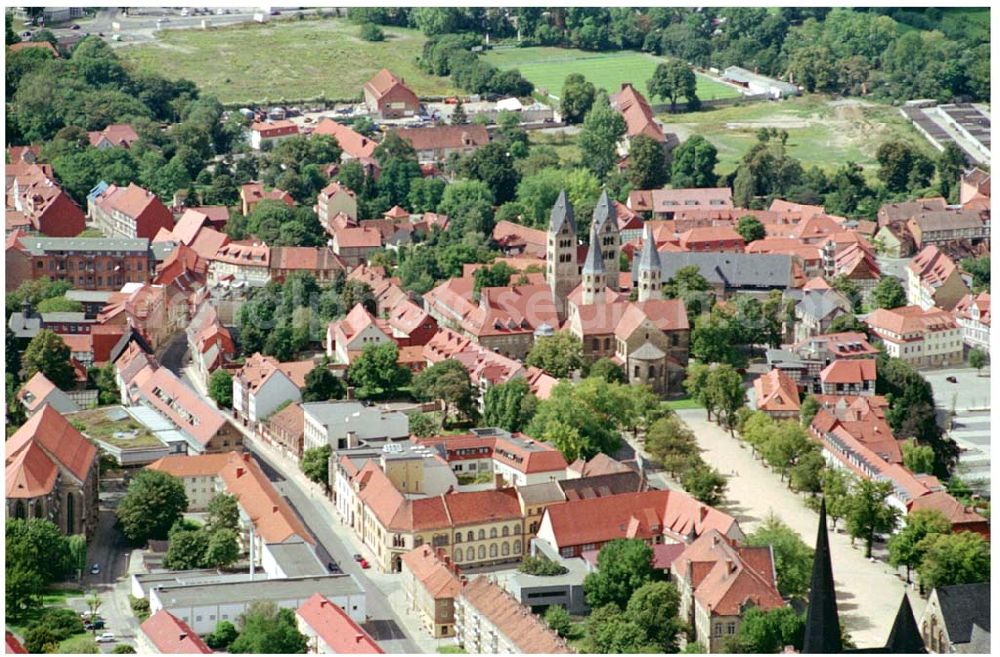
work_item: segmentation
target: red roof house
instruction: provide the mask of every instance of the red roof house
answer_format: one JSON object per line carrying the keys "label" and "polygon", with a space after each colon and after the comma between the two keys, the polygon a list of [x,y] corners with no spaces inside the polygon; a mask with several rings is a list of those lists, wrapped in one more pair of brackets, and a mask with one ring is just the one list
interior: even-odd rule
{"label": "red roof house", "polygon": [[144,621],[140,626],[141,633],[148,645],[148,651],[164,654],[212,654],[212,650],[188,624],[164,609],[161,609]]}

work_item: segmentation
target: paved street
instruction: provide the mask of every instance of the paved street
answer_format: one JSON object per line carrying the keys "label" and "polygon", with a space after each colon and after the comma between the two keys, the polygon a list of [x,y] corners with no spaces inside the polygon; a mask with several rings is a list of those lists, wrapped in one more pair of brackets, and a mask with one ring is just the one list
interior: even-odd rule
{"label": "paved street", "polygon": [[[766,466],[752,457],[751,450],[718,426],[705,420],[705,410],[693,409],[676,411],[694,432],[707,462],[726,474],[734,470],[739,474],[728,477],[728,504],[722,507],[737,519],[745,533],[751,533],[765,517],[773,513],[796,531],[810,547],[814,545],[818,522],[818,514],[807,508],[803,498],[789,490]],[[850,539],[845,533],[831,532],[832,566],[838,593],[837,597],[841,620],[857,645],[862,648],[881,646],[885,643],[902,594],[906,588],[901,575],[882,561],[873,563],[864,558],[861,542],[852,548]],[[910,601],[918,619],[927,602],[911,593]]]}

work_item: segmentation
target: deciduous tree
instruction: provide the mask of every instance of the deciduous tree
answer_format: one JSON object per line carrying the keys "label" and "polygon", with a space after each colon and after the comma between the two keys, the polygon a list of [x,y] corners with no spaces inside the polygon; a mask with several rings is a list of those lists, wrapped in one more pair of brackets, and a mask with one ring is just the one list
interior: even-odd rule
{"label": "deciduous tree", "polygon": [[593,84],[585,79],[583,75],[578,73],[571,73],[565,79],[560,98],[560,111],[566,124],[576,124],[582,121],[593,105],[595,97],[595,88]]}
{"label": "deciduous tree", "polygon": [[70,361],[71,351],[59,335],[48,329],[42,329],[31,340],[22,355],[22,363],[25,379],[29,379],[38,372],[43,373],[53,384],[64,390],[70,389],[75,383],[75,372]]}
{"label": "deciduous tree", "polygon": [[893,491],[891,481],[875,481],[867,479],[859,479],[854,482],[847,500],[845,516],[849,535],[854,539],[862,539],[865,543],[865,556],[870,558],[876,533],[889,533],[895,528],[900,514],[896,508],[889,505],[887,501]]}
{"label": "deciduous tree", "polygon": [[874,304],[877,308],[891,309],[903,306],[907,303],[906,293],[900,281],[896,277],[887,275],[882,277],[872,290],[871,297]]}
{"label": "deciduous tree", "polygon": [[487,390],[484,400],[484,421],[487,426],[496,426],[512,432],[523,430],[530,422],[535,412],[538,400],[531,391],[530,386],[524,378],[518,377],[510,381],[492,386]]}
{"label": "deciduous tree", "polygon": [[459,412],[463,418],[473,419],[477,413],[476,404],[476,396],[467,370],[459,361],[448,359],[426,368],[415,377],[413,383],[414,391],[418,398],[427,401],[438,400],[444,403],[442,415],[445,425],[449,416],[449,410],[453,408]]}
{"label": "deciduous tree", "polygon": [[409,383],[411,378],[411,371],[398,363],[398,347],[393,341],[376,345],[367,345],[360,356],[350,364],[347,375],[348,380],[359,387],[359,395],[363,397],[380,396],[390,396]]}
{"label": "deciduous tree", "polygon": [[718,183],[715,168],[718,160],[716,147],[702,136],[697,134],[690,137],[674,150],[671,168],[671,183],[676,188],[693,188],[713,187]]}
{"label": "deciduous tree", "polygon": [[658,189],[665,185],[670,176],[667,157],[662,143],[646,135],[641,134],[631,137],[628,158],[628,179],[634,189]]}
{"label": "deciduous tree", "polygon": [[918,573],[921,586],[927,589],[948,585],[984,582],[990,579],[990,545],[979,533],[965,531],[952,534],[930,534],[921,541],[920,549],[924,551],[924,556],[918,568]]}
{"label": "deciduous tree", "polygon": [[232,408],[232,391],[233,389],[232,376],[222,368],[220,368],[213,372],[209,379],[209,397],[214,401],[222,408]]}
{"label": "deciduous tree", "polygon": [[611,108],[606,94],[602,92],[597,95],[591,109],[586,115],[577,142],[581,152],[583,164],[599,179],[603,180],[614,168],[618,160],[616,145],[625,133],[626,127],[623,117],[615,110]]}
{"label": "deciduous tree", "polygon": [[320,484],[329,490],[329,460],[332,453],[332,446],[327,444],[317,447],[315,447],[304,450],[300,467],[302,471],[310,480]]}
{"label": "deciduous tree", "polygon": [[692,69],[679,60],[672,60],[659,64],[655,70],[653,76],[647,83],[647,89],[651,97],[660,97],[670,102],[671,111],[675,110],[677,99],[683,96],[687,99],[689,106],[697,107],[698,99],[696,92],[696,78]]}
{"label": "deciduous tree", "polygon": [[582,347],[580,340],[569,331],[561,331],[552,336],[536,339],[525,361],[527,365],[541,368],[553,376],[559,378],[566,378],[574,371],[583,366]]}
{"label": "deciduous tree", "polygon": [[134,477],[130,483],[126,494],[119,504],[117,516],[123,532],[130,542],[137,545],[143,544],[149,539],[166,539],[169,531],[187,508],[188,502],[183,483],[175,477],[164,472],[151,470],[141,470]]}
{"label": "deciduous tree", "polygon": [[778,589],[782,596],[789,597],[804,596],[808,591],[813,558],[813,551],[797,533],[775,515],[771,513],[758,528],[747,537],[746,544],[750,546],[771,546],[773,555]]}
{"label": "deciduous tree", "polygon": [[598,569],[585,577],[583,585],[588,605],[595,609],[610,604],[618,605],[619,609],[625,607],[635,591],[647,583],[662,580],[662,575],[653,566],[653,550],[641,540],[633,539],[617,539],[603,545],[598,555]]}
{"label": "deciduous tree", "polygon": [[919,567],[923,561],[928,544],[922,540],[931,534],[948,534],[951,530],[951,524],[939,511],[931,509],[923,509],[910,512],[905,519],[905,526],[888,541],[889,563],[895,567],[905,566],[907,570],[906,581],[911,582],[911,570]]}

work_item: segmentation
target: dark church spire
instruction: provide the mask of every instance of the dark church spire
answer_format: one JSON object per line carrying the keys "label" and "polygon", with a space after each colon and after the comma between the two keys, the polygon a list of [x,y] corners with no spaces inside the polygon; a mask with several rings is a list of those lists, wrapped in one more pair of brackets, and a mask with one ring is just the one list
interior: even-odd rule
{"label": "dark church spire", "polygon": [[809,654],[827,654],[840,653],[843,649],[839,619],[838,615],[827,528],[825,498],[821,503],[819,527],[816,543],[806,619],[804,639],[802,652]]}
{"label": "dark church spire", "polygon": [[927,652],[918,628],[908,597],[904,592],[897,614],[886,644],[884,652],[894,654],[923,654]]}

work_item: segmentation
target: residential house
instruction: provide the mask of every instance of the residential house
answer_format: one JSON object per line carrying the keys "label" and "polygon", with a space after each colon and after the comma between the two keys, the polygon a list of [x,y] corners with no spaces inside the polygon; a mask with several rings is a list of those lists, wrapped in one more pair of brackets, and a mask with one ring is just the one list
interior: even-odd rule
{"label": "residential house", "polygon": [[413,438],[417,444],[438,448],[446,461],[458,476],[474,476],[484,473],[490,473],[494,479],[506,486],[522,486],[565,478],[567,465],[561,453],[550,444],[534,440],[520,433],[511,433],[499,428],[478,428],[467,434]]}
{"label": "residential house", "polygon": [[690,542],[709,529],[716,529],[725,536],[740,541],[744,536],[736,520],[729,515],[701,503],[680,490],[650,490],[648,491],[588,499],[578,499],[546,508],[537,534],[539,539],[546,541],[564,557],[579,556],[585,550],[597,550],[610,541],[623,538],[640,539],[651,545],[666,543]]}
{"label": "residential house", "polygon": [[271,250],[265,243],[248,240],[230,242],[220,247],[216,254],[211,258],[208,266],[209,284],[215,286],[222,284],[234,287],[241,286],[262,287],[270,281],[270,270]]}
{"label": "residential house", "polygon": [[358,217],[357,201],[355,192],[338,182],[333,181],[318,193],[316,211],[320,222],[327,231],[332,227],[332,218],[341,212],[352,221],[357,221]]}
{"label": "residential house", "polygon": [[330,245],[334,253],[344,262],[347,267],[355,267],[366,264],[369,258],[374,252],[382,249],[384,245],[384,238],[382,232],[376,227],[371,226],[370,220],[362,223],[338,221],[338,216],[346,219],[346,215],[336,215],[332,221],[331,228],[327,230],[332,237]]}
{"label": "residential house", "polygon": [[271,148],[277,143],[282,140],[299,135],[298,125],[288,120],[277,120],[279,121],[255,122],[249,126],[248,135],[248,142],[253,150],[267,150]]}
{"label": "residential house", "polygon": [[12,291],[25,281],[46,277],[51,279],[70,282],[77,290],[119,290],[124,284],[132,282],[146,283],[153,274],[153,263],[148,239],[47,237],[27,236],[18,230],[7,237],[5,254],[6,290]]}
{"label": "residential house", "polygon": [[343,364],[349,364],[363,351],[366,346],[387,343],[393,341],[392,332],[387,321],[377,319],[359,302],[344,318],[330,323],[326,335],[326,354],[337,362]]}
{"label": "residential house", "polygon": [[23,424],[5,443],[6,518],[40,518],[50,520],[65,535],[82,534],[89,536],[97,527],[98,513],[98,450],[55,408],[46,404]]}
{"label": "residential house", "polygon": [[301,390],[305,385],[305,377],[314,366],[312,360],[283,363],[272,357],[255,353],[248,358],[242,367],[235,372],[232,383],[233,406],[234,416],[242,421],[245,426],[255,427],[266,419],[282,405],[301,401]]}
{"label": "residential house", "polygon": [[231,458],[231,451],[194,456],[178,455],[168,455],[148,465],[146,470],[161,471],[177,478],[183,483],[188,502],[188,512],[206,512],[209,504],[218,491],[219,483],[219,474]]}
{"label": "residential house", "polygon": [[952,314],[940,309],[925,310],[918,306],[908,306],[894,309],[878,309],[867,316],[864,321],[870,328],[873,336],[881,341],[888,356],[902,359],[915,367],[933,367],[959,364],[963,359],[963,333]]}
{"label": "residential house", "polygon": [[337,122],[330,118],[324,118],[318,123],[313,131],[312,135],[327,135],[335,138],[342,151],[341,156],[341,162],[360,161],[367,176],[377,177],[378,165],[374,157],[374,151],[378,144],[373,140],[356,132],[346,125]]}
{"label": "residential house", "polygon": [[926,212],[919,213],[908,219],[907,226],[919,250],[929,244],[946,244],[960,241],[975,245],[989,239],[990,233],[989,212],[962,209]]}
{"label": "residential house", "polygon": [[730,188],[688,188],[686,189],[663,189],[648,191],[638,190],[630,192],[627,205],[632,211],[643,212],[651,211],[654,219],[674,219],[678,212],[697,209],[716,210],[734,208]]}
{"label": "residential house", "polygon": [[489,143],[490,139],[486,126],[471,125],[447,125],[400,129],[395,132],[401,138],[409,143],[416,150],[418,161],[423,164],[443,163],[451,154],[466,155]]}
{"label": "residential house", "polygon": [[83,210],[57,183],[50,166],[21,162],[7,165],[7,193],[6,204],[7,232],[19,227],[28,232],[50,237],[74,237],[85,229],[85,216]]}
{"label": "residential house", "polygon": [[24,408],[27,418],[31,417],[47,405],[51,406],[54,410],[61,414],[73,413],[80,410],[80,406],[65,392],[56,387],[40,370],[29,379],[17,393],[16,398]]}
{"label": "residential house", "polygon": [[131,406],[141,403],[151,407],[174,423],[182,433],[186,450],[195,454],[226,452],[242,448],[242,434],[228,421],[224,415],[166,368],[148,365],[138,373],[121,393]]}
{"label": "residential house", "polygon": [[959,197],[959,201],[960,205],[965,206],[971,202],[984,199],[988,200],[991,196],[991,178],[990,174],[977,167],[975,167],[962,175],[960,182]]}
{"label": "residential house", "polygon": [[680,234],[678,240],[678,245],[685,251],[703,251],[738,253],[742,253],[746,247],[743,239],[732,227],[694,227]]}
{"label": "residential house", "polygon": [[363,91],[365,103],[370,113],[382,119],[394,119],[414,115],[420,111],[420,102],[417,96],[405,83],[403,79],[398,78],[389,71],[383,68],[364,84]]}
{"label": "residential house", "polygon": [[990,585],[989,581],[981,583],[961,584],[935,587],[931,592],[919,623],[921,635],[928,650],[934,653],[951,653],[984,654],[991,652],[990,631],[990,612],[991,606]]}
{"label": "residential house", "polygon": [[806,359],[821,363],[817,371],[838,359],[867,358],[874,358],[879,354],[878,350],[869,343],[866,336],[859,332],[843,332],[813,336],[797,343],[792,347],[793,351]]}
{"label": "residential house", "polygon": [[152,240],[161,229],[172,230],[175,224],[173,214],[153,193],[132,183],[125,187],[102,183],[88,197],[88,217],[105,236],[133,239],[142,238]]}
{"label": "residential house", "polygon": [[456,628],[456,640],[468,653],[493,654],[560,654],[573,652],[569,645],[542,620],[483,574],[463,585],[455,604]]}
{"label": "residential house", "polygon": [[694,628],[694,636],[689,638],[711,653],[726,652],[724,641],[736,637],[746,609],[758,609],[764,612],[784,607],[785,603],[777,588],[777,578],[771,546],[755,547],[739,546],[734,540],[715,529],[709,529],[684,548],[683,552],[675,558],[670,567],[671,576],[681,594],[679,618]]}
{"label": "residential house", "polygon": [[545,231],[525,226],[504,220],[496,223],[493,230],[492,237],[502,251],[509,256],[517,256],[524,255],[544,260],[546,255],[546,244],[547,236]]}
{"label": "residential house", "polygon": [[385,652],[371,636],[339,605],[317,593],[298,607],[295,613],[297,626],[300,632],[307,637],[308,652],[320,654],[380,654]]}
{"label": "residential house", "polygon": [[261,428],[262,437],[271,444],[275,444],[297,461],[301,461],[304,450],[304,413],[300,403],[291,403],[284,408],[275,412],[265,419]]}
{"label": "residential house", "polygon": [[418,613],[423,629],[435,638],[447,638],[455,635],[455,600],[458,596],[462,586],[457,573],[457,569],[448,557],[443,554],[439,554],[430,546],[425,544],[415,548],[402,556],[401,572],[409,610]]}
{"label": "residential house", "polygon": [[824,270],[829,278],[838,277],[851,281],[857,286],[862,294],[867,298],[880,279],[881,273],[873,248],[865,242],[855,242],[839,249],[835,240],[831,239],[823,245]]}
{"label": "residential house", "polygon": [[320,284],[332,282],[336,272],[346,270],[346,263],[334,253],[330,247],[305,247],[286,246],[270,248],[270,279],[279,282],[284,282],[290,274],[298,272],[306,273],[314,277]]}
{"label": "residential house", "polygon": [[801,299],[795,306],[795,337],[797,341],[802,341],[812,337],[825,334],[829,329],[834,319],[843,315],[852,313],[853,309],[852,303],[841,293],[831,288],[821,279],[815,279],[803,288]]}
{"label": "residential house", "polygon": [[273,189],[269,191],[264,191],[263,184],[259,182],[249,182],[240,187],[241,214],[248,215],[261,200],[271,200],[283,202],[290,207],[294,207],[295,201],[289,193],[283,190],[277,189]]}
{"label": "residential house", "polygon": [[139,652],[154,654],[209,654],[213,652],[204,641],[188,624],[164,609],[161,609],[143,621],[136,636]]}
{"label": "residential house", "polygon": [[673,150],[679,143],[677,136],[671,133],[665,133],[663,129],[655,119],[653,110],[644,96],[630,83],[623,83],[619,91],[609,97],[611,107],[621,114],[626,124],[626,131],[624,140],[617,146],[620,156],[627,157],[631,140],[638,135],[643,135],[654,140],[663,146],[666,154]]}
{"label": "residential house", "polygon": [[846,360],[835,360],[825,367],[820,374],[821,389],[823,394],[830,395],[871,396],[875,394],[876,372],[876,361],[872,359],[850,359]]}
{"label": "residential house", "polygon": [[216,308],[210,301],[206,300],[200,306],[185,330],[191,359],[196,373],[206,387],[210,376],[215,370],[228,364],[237,354],[234,341],[230,331],[221,323]]}
{"label": "residential house", "polygon": [[970,531],[982,535],[985,539],[990,540],[991,533],[989,520],[975,511],[973,507],[967,506],[945,491],[938,490],[921,496],[911,500],[907,505],[907,513],[932,510],[938,512],[949,521],[953,533],[964,531]]}
{"label": "residential house", "polygon": [[117,147],[128,148],[135,142],[139,140],[139,136],[131,125],[127,124],[110,124],[102,130],[88,132],[88,138],[91,146],[100,149],[104,149]]}
{"label": "residential house", "polygon": [[907,299],[910,304],[919,306],[925,310],[936,308],[951,310],[969,293],[969,289],[962,277],[960,271],[953,260],[932,244],[923,248],[907,265]]}
{"label": "residential house", "polygon": [[771,371],[758,377],[753,383],[754,401],[756,409],[765,413],[775,419],[798,419],[800,411],[799,391],[797,383],[790,376],[780,369],[772,369]]}
{"label": "residential house", "polygon": [[976,295],[969,294],[962,298],[955,307],[953,311],[957,324],[961,327],[965,345],[971,348],[978,348],[989,353],[990,349],[990,328],[991,324],[990,301],[990,292],[982,292]]}
{"label": "residential house", "polygon": [[945,211],[947,207],[947,201],[942,197],[931,197],[896,203],[888,203],[881,206],[877,214],[877,220],[879,228],[894,225],[905,224],[914,216],[923,212],[938,212]]}

